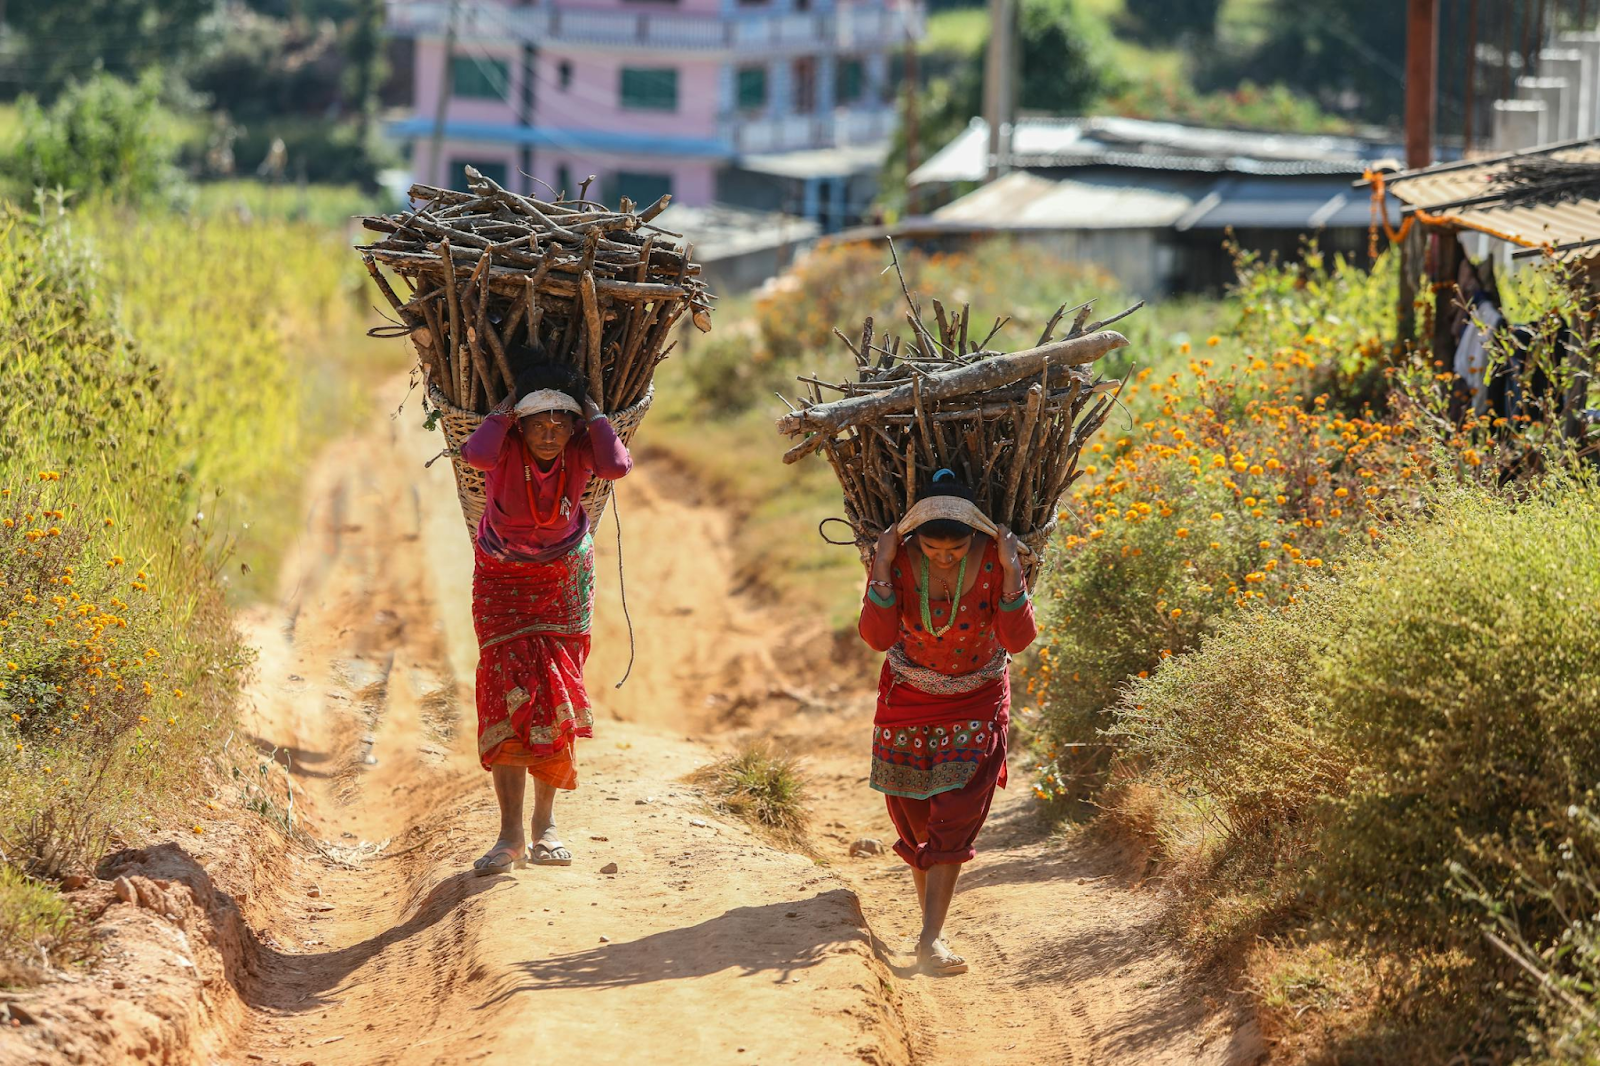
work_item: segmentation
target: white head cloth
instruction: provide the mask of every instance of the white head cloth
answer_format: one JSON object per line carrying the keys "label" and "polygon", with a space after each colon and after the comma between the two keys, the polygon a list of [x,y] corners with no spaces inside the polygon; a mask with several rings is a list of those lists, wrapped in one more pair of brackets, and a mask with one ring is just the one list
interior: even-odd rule
{"label": "white head cloth", "polygon": [[531,392],[522,398],[515,406],[515,414],[519,418],[552,411],[564,411],[582,415],[582,408],[578,401],[568,394],[557,390],[546,389]]}
{"label": "white head cloth", "polygon": [[974,504],[957,496],[935,495],[920,500],[911,508],[898,524],[897,529],[902,536],[909,534],[925,523],[941,519],[957,521],[996,538],[999,532],[995,524]]}

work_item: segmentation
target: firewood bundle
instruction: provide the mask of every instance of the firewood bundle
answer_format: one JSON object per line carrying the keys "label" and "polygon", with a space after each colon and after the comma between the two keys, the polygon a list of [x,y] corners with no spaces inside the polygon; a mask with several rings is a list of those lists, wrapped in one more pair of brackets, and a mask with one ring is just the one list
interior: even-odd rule
{"label": "firewood bundle", "polygon": [[[385,236],[357,250],[399,321],[370,331],[376,336],[410,336],[427,382],[428,403],[441,415],[467,523],[474,530],[484,505],[483,476],[459,461],[459,446],[495,405],[514,392],[520,371],[518,352],[531,351],[531,361],[564,363],[576,368],[596,406],[610,414],[618,434],[627,442],[650,405],[654,369],[671,352],[670,333],[685,312],[702,332],[710,330],[711,297],[692,258],[692,245],[679,246],[676,235],[650,224],[667,207],[668,196],[637,212],[626,198],[615,212],[587,199],[543,201],[512,192],[467,166],[469,193],[419,184],[410,189],[415,211],[362,218],[363,227]],[[607,482],[594,481],[584,501],[596,523],[610,494]],[[398,275],[409,291],[397,294],[380,266]]]}
{"label": "firewood bundle", "polygon": [[[777,421],[780,431],[802,439],[784,455],[790,464],[819,449],[831,464],[843,490],[846,517],[863,560],[868,560],[878,535],[904,515],[937,469],[950,468],[974,491],[979,508],[998,524],[1012,529],[1039,560],[1054,528],[1060,499],[1080,473],[1077,462],[1082,448],[1109,415],[1122,382],[1100,379],[1091,364],[1127,342],[1121,334],[1104,328],[1137,310],[1141,303],[1102,321],[1089,322],[1093,303],[1057,310],[1034,348],[1007,354],[989,348],[1004,322],[999,320],[981,341],[970,329],[970,307],[953,312],[932,300],[935,323],[930,327],[907,289],[909,336],[879,334],[870,316],[855,338],[834,330],[856,358],[857,380],[831,384],[812,377],[801,378],[809,393]],[[1052,341],[1057,325],[1071,312],[1076,314],[1064,338]],[[842,394],[842,398],[824,402],[823,389]]]}
{"label": "firewood bundle", "polygon": [[[621,410],[639,401],[648,390],[656,364],[666,356],[669,331],[686,310],[701,331],[710,330],[710,300],[689,247],[681,248],[649,223],[666,208],[667,196],[637,213],[627,200],[617,212],[586,200],[546,202],[513,193],[468,166],[469,193],[415,184],[409,193],[423,205],[410,213],[362,218],[363,227],[388,236],[360,249],[372,275],[417,345],[429,382],[453,405],[482,415],[513,390],[518,370],[506,355],[512,344],[526,344],[543,360],[570,363],[580,371],[595,402],[605,411]],[[412,292],[402,300],[378,270],[381,263],[405,280]],[[397,327],[379,327],[379,334],[393,335]]]}

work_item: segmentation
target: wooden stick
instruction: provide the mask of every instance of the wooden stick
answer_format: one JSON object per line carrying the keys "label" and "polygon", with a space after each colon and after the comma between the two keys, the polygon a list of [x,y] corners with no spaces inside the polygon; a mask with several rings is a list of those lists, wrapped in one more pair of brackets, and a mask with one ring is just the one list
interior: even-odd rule
{"label": "wooden stick", "polygon": [[[922,396],[932,400],[941,400],[966,394],[979,393],[1023,379],[1048,365],[1067,366],[1085,364],[1128,344],[1125,337],[1113,331],[1105,331],[988,359],[929,375],[922,383]],[[873,395],[843,399],[782,416],[777,423],[779,430],[790,435],[805,433],[833,433],[848,425],[889,414],[910,410],[914,403],[913,387],[905,385]]]}
{"label": "wooden stick", "polygon": [[586,357],[584,363],[587,369],[589,396],[600,410],[606,411],[604,385],[601,372],[601,318],[594,277],[591,272],[585,271],[582,276],[581,286],[586,346]]}

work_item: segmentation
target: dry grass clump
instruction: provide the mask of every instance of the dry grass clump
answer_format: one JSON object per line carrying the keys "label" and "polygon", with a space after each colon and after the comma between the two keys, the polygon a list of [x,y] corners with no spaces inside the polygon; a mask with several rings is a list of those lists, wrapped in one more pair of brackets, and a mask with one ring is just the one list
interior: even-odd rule
{"label": "dry grass clump", "polygon": [[802,840],[809,821],[805,805],[808,782],[797,760],[766,742],[747,745],[737,752],[725,756],[696,772],[693,780],[707,789],[713,803],[718,809],[734,815],[781,842],[793,845]]}

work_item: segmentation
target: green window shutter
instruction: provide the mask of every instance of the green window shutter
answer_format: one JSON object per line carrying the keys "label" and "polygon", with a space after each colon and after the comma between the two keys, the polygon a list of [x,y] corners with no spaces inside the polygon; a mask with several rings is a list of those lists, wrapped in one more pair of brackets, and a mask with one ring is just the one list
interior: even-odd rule
{"label": "green window shutter", "polygon": [[609,182],[610,192],[606,199],[609,204],[619,203],[622,197],[627,197],[639,206],[645,206],[653,203],[663,195],[670,195],[673,191],[672,175],[668,174],[641,172],[619,171],[614,174]]}
{"label": "green window shutter", "polygon": [[768,100],[767,91],[767,72],[765,67],[753,66],[740,68],[737,75],[737,105],[742,110],[759,110],[765,108]]}
{"label": "green window shutter", "polygon": [[626,108],[665,111],[677,110],[678,90],[677,70],[672,68],[622,68],[621,73],[621,105]]}
{"label": "green window shutter", "polygon": [[839,104],[857,103],[863,96],[864,73],[862,61],[858,59],[840,59],[836,68],[835,101]]}
{"label": "green window shutter", "polygon": [[453,96],[464,98],[509,100],[510,73],[508,61],[486,59],[470,56],[452,56],[450,62],[450,73]]}
{"label": "green window shutter", "polygon": [[448,173],[450,182],[454,183],[452,187],[465,189],[466,185],[465,166],[472,166],[487,178],[503,186],[507,186],[508,172],[507,164],[503,162],[486,162],[470,159],[452,159]]}

